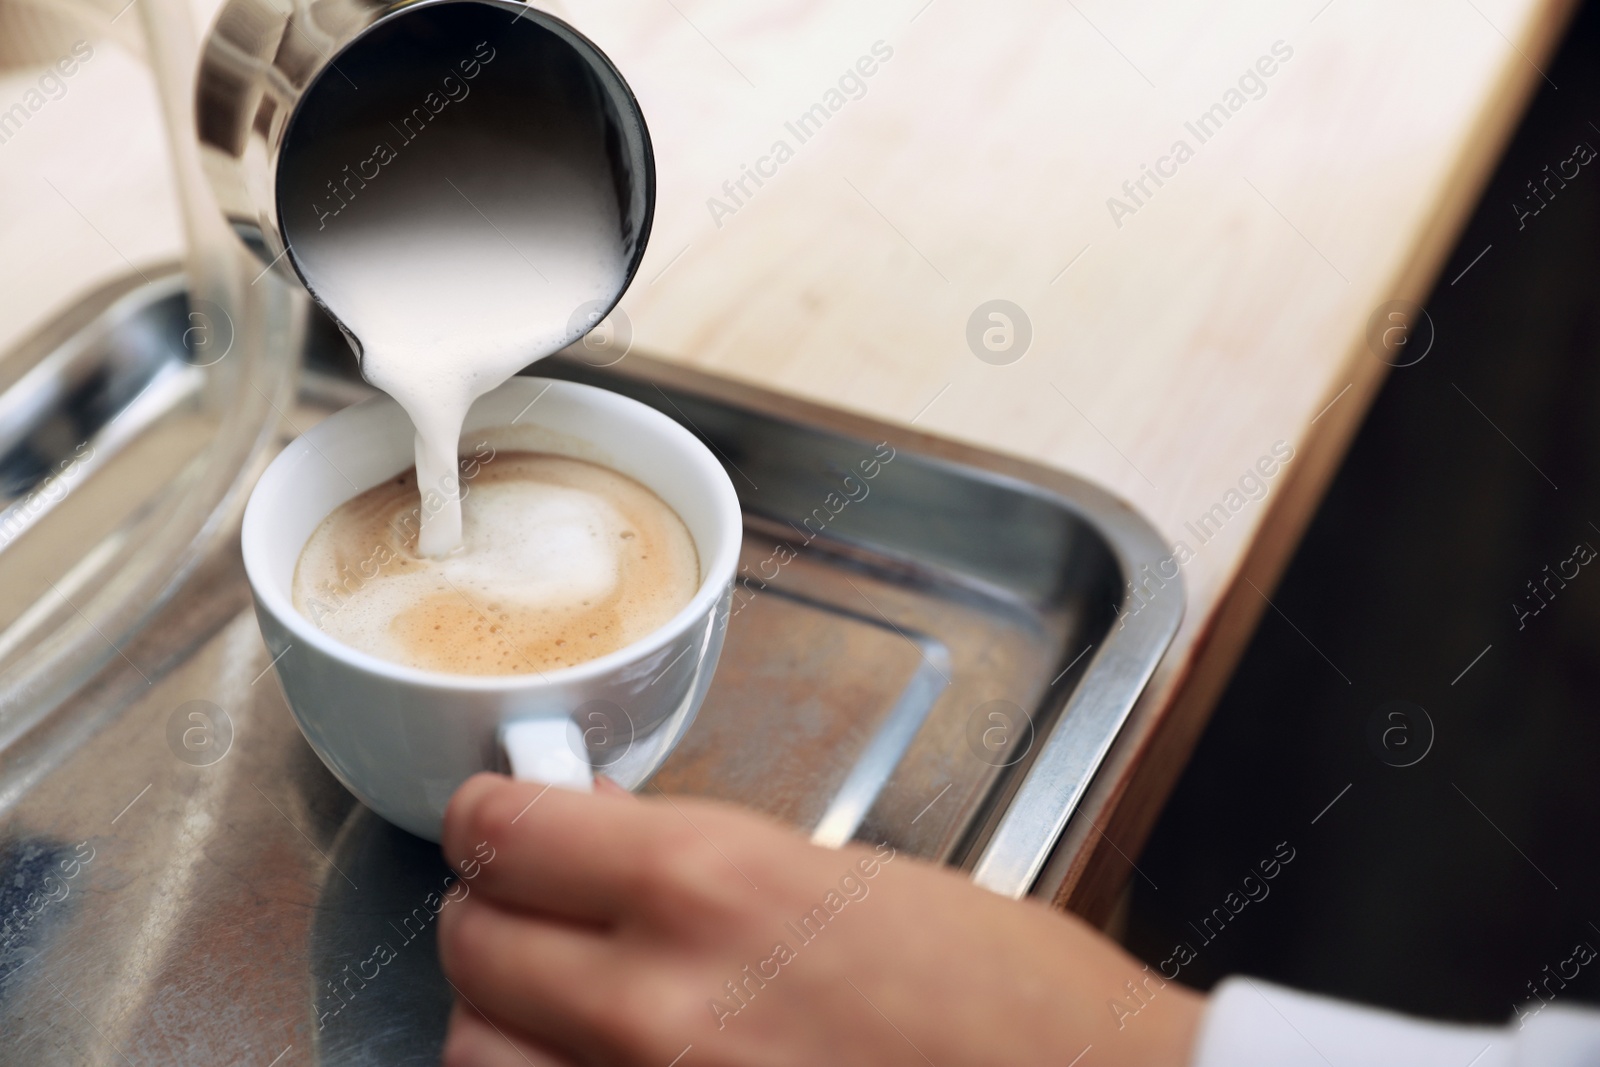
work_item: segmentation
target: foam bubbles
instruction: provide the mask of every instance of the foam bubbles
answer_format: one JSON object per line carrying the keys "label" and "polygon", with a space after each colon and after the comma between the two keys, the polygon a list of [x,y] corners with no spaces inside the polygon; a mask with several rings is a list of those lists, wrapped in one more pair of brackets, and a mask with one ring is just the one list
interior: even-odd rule
{"label": "foam bubbles", "polygon": [[678,516],[648,488],[616,472],[584,461],[534,453],[502,453],[486,464],[468,489],[463,507],[463,549],[439,560],[420,557],[415,550],[419,519],[414,471],[365,492],[332,513],[307,542],[295,573],[295,607],[337,640],[387,660],[450,673],[505,674],[540,672],[593,659],[631,643],[663,625],[692,598],[699,584],[699,566],[692,539]]}

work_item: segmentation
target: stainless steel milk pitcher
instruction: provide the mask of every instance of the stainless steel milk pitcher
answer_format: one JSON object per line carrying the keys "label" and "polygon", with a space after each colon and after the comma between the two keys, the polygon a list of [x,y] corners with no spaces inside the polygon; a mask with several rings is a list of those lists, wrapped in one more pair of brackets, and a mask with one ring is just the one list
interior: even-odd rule
{"label": "stainless steel milk pitcher", "polygon": [[[543,109],[558,107],[596,123],[609,160],[627,266],[624,291],[643,255],[654,210],[654,164],[650,138],[638,104],[622,76],[600,49],[560,19],[515,0],[230,0],[219,13],[201,54],[196,93],[196,117],[203,166],[229,223],[265,264],[304,277],[295,260],[295,234],[327,223],[412,139],[437,120],[481,122],[486,140],[522,135]],[[300,162],[301,132],[315,127],[325,143],[330,131],[351,130],[345,165],[330,175]],[[380,117],[387,132],[380,144],[355,139]],[[467,95],[485,93],[496,107],[466,106]],[[595,323],[611,308],[594,308]]]}

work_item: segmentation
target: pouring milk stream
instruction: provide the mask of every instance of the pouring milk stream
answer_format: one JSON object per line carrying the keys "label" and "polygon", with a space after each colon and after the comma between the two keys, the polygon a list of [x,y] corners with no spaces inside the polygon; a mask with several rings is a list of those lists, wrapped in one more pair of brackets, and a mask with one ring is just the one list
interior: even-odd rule
{"label": "pouring milk stream", "polygon": [[579,339],[614,304],[627,284],[645,237],[635,206],[637,179],[618,126],[638,116],[619,115],[617,93],[596,76],[610,67],[588,43],[505,7],[474,3],[437,4],[379,25],[337,58],[308,91],[286,135],[277,194],[286,244],[308,289],[337,319],[359,354],[363,377],[398,401],[415,424],[418,483],[423,503],[418,554],[438,559],[460,548],[462,525],[456,447],[471,403],[531,363]]}
{"label": "pouring milk stream", "polygon": [[[421,518],[417,555],[441,561],[464,548],[457,444],[471,404],[528,365],[581,338],[615,305],[641,258],[653,206],[653,165],[647,133],[632,94],[605,56],[565,24],[517,2],[421,3],[396,9],[357,36],[308,84],[283,133],[274,200],[284,245],[305,285],[338,322],[360,357],[362,375],[400,403],[412,421]],[[591,778],[583,741],[570,719],[534,719],[506,724],[501,737],[515,774],[583,789]]]}
{"label": "pouring milk stream", "polygon": [[[468,176],[451,161],[490,154],[439,131],[437,158],[421,158],[416,167],[369,186],[375,195],[351,204],[350,228],[321,241],[311,238],[301,260],[308,282],[360,342],[362,375],[400,402],[415,424],[418,485],[425,498],[419,553],[438,558],[460,545],[461,517],[456,467],[458,440],[470,404],[527,365],[576,339],[567,325],[575,307],[607,300],[621,288],[625,269],[614,202],[606,203],[603,160],[581,169],[531,146],[500,146],[491,153],[504,172]],[[519,194],[512,179],[534,171],[549,178],[535,204],[510,209]],[[427,493],[436,493],[443,506],[431,511]]]}

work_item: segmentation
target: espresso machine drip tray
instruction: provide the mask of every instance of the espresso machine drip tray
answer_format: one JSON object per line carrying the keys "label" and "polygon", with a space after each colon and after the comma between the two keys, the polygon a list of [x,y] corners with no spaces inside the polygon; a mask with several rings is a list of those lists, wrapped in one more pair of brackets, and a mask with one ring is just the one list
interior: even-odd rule
{"label": "espresso machine drip tray", "polygon": [[[1053,896],[1071,861],[1054,846],[1176,628],[1182,609],[1181,580],[1143,581],[1168,552],[1147,523],[1118,499],[1074,477],[632,354],[612,366],[590,366],[581,347],[540,363],[534,372],[611,388],[659,409],[697,433],[725,463],[746,511],[742,566],[720,668],[696,723],[647,789],[729,799],[808,830],[819,843],[888,842],[901,851],[964,869],[981,885],[1009,896]],[[236,517],[179,591],[67,700],[0,735],[0,1020],[6,1061],[39,1065],[435,1065],[452,994],[437,965],[430,907],[449,877],[435,847],[389,826],[362,807],[329,775],[294,727],[258,632],[239,555]],[[370,394],[336,329],[312,328],[296,404],[285,410],[279,446],[329,413]],[[61,341],[121,358],[144,337],[184,327],[185,292],[174,275],[142,288],[144,304]]]}

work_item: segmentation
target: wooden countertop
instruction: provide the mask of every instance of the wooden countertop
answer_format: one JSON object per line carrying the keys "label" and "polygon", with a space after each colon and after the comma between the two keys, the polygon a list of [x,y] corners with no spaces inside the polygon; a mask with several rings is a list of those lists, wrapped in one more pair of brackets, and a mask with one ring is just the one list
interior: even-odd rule
{"label": "wooden countertop", "polygon": [[[1107,485],[1139,507],[1173,545],[1187,547],[1185,623],[1092,792],[1068,836],[1079,857],[1061,902],[1105,918],[1253,627],[1386,369],[1365,343],[1369,318],[1385,301],[1424,299],[1558,38],[1570,0],[1313,0],[1134,7],[1097,0],[734,3],[730,0],[563,0],[544,4],[593,38],[627,74],[650,120],[659,169],[658,213],[648,256],[624,304],[639,350],[1063,469]],[[87,280],[175,254],[176,217],[160,198],[159,146],[109,82],[123,60],[109,47],[54,108],[53,129],[29,128],[5,147],[0,197],[39,206],[7,241],[31,235],[42,250],[12,296],[24,299],[0,347],[62,301],[63,277]],[[973,311],[996,298],[1018,305],[1032,326],[1027,353],[1005,366],[979,360],[966,339]],[[123,155],[118,167],[80,133],[98,127]],[[1275,449],[1294,456],[1269,478],[1247,477]],[[1223,513],[1202,543],[1194,524],[1219,504]]]}
{"label": "wooden countertop", "polygon": [[[625,304],[639,346],[711,370],[1061,468],[1108,485],[1140,508],[1174,546],[1186,545],[1187,614],[1181,629],[1086,803],[1066,842],[1079,856],[1061,902],[1105,919],[1260,615],[1386,369],[1365,343],[1369,317],[1388,300],[1424,300],[1553,49],[1570,5],[1560,0],[1348,0],[1134,7],[1093,0],[986,5],[956,0],[877,5],[686,3],[596,14],[572,0],[566,12],[612,54],[637,89],[657,140],[662,185],[651,251]],[[1032,345],[1016,363],[995,366],[976,358],[966,339],[969,316],[993,298],[1018,304],[1032,323]],[[827,91],[881,40],[874,74],[830,100]],[[1240,481],[1276,448],[1294,455],[1273,477]],[[817,102],[838,110],[797,132],[798,118]],[[1199,519],[1221,503],[1228,521],[1201,528]],[[763,184],[738,179],[765,157]]]}

